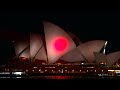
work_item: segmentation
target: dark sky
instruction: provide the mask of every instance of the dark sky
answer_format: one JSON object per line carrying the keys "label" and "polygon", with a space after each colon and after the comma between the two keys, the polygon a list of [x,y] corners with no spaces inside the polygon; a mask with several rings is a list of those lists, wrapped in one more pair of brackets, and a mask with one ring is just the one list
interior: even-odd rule
{"label": "dark sky", "polygon": [[91,40],[100,39],[104,40],[108,40],[108,44],[106,49],[107,51],[107,53],[109,53],[120,50],[120,42],[119,38],[120,34],[120,13],[118,10],[102,9],[99,10],[95,9],[89,10],[83,9],[71,10],[67,11],[57,10],[50,11],[50,10],[33,10],[28,9],[24,10],[23,9],[19,10],[14,10],[0,10],[0,55],[1,59],[0,60],[0,64],[8,62],[5,60],[9,58],[7,57],[13,57],[10,55],[13,55],[14,51],[12,40],[17,40],[24,39],[24,38],[27,34],[29,37],[29,33],[30,31],[34,32],[43,33],[43,29],[42,22],[44,20],[50,21],[50,22],[54,23],[62,28],[67,31],[71,31],[72,32],[78,36],[82,42],[85,42]]}

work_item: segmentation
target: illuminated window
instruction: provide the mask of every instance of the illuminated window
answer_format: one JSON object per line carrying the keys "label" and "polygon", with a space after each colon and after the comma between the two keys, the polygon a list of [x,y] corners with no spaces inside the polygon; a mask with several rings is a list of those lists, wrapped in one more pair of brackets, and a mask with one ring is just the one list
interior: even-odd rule
{"label": "illuminated window", "polygon": [[12,72],[12,74],[21,75],[23,73],[21,72]]}
{"label": "illuminated window", "polygon": [[10,74],[10,72],[0,72],[0,74]]}
{"label": "illuminated window", "polygon": [[36,68],[38,67],[34,67],[32,68]]}
{"label": "illuminated window", "polygon": [[44,73],[44,71],[39,72],[42,73]]}

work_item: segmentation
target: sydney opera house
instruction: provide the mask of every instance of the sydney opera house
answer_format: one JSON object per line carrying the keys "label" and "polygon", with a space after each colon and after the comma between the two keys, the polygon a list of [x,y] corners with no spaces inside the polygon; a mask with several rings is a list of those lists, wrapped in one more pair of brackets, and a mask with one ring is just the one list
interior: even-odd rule
{"label": "sydney opera house", "polygon": [[4,74],[8,74],[12,73],[14,75],[18,74],[19,75],[25,74],[28,75],[39,75],[43,76],[52,75],[79,75],[77,76],[84,75],[95,75],[99,76],[104,75],[116,75],[120,73],[120,70],[118,70],[119,66],[120,55],[120,51],[118,51],[108,54],[104,53],[107,45],[107,41],[103,40],[94,40],[82,43],[78,37],[72,33],[68,32],[67,32],[58,26],[52,23],[48,22],[43,22],[44,31],[44,35],[37,33],[30,32],[30,35],[29,40],[17,41],[14,42],[15,47],[14,47],[16,55],[16,56],[12,58],[6,66],[1,66],[1,70],[0,75]]}

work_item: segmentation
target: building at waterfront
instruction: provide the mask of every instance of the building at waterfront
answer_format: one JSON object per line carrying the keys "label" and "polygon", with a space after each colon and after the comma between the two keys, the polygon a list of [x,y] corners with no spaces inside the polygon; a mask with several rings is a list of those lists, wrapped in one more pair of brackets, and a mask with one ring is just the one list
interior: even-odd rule
{"label": "building at waterfront", "polygon": [[[20,76],[20,73],[14,73],[15,72],[23,72],[31,74],[38,74],[38,73],[42,75],[55,74],[60,74],[65,75],[63,74],[81,75],[87,75],[92,73],[92,75],[107,74],[109,73],[107,72],[114,69],[109,66],[114,66],[117,62],[117,66],[119,66],[120,52],[120,51],[119,51],[106,55],[105,52],[106,42],[108,41],[102,40],[95,40],[89,41],[82,43],[79,38],[75,39],[76,37],[78,37],[73,34],[67,32],[58,26],[52,23],[48,22],[43,22],[44,31],[44,35],[37,33],[30,32],[30,35],[29,40],[17,41],[14,42],[16,56],[12,58],[6,66],[1,66],[1,71],[9,72],[13,72],[14,75],[15,74],[19,74]],[[100,52],[102,48],[104,48],[103,53]]]}

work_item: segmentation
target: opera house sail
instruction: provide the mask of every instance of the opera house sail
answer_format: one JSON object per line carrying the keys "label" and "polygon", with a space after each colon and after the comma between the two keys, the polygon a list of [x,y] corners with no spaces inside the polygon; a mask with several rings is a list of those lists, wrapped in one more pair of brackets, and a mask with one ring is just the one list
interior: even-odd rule
{"label": "opera house sail", "polygon": [[[114,74],[118,73],[119,72],[120,74],[120,70],[118,71],[113,70],[109,70],[109,67],[114,66],[115,63],[120,60],[120,51],[114,52],[107,54],[105,54],[105,50],[107,44],[107,41],[103,40],[93,40],[82,43],[80,39],[77,36],[70,32],[65,32],[63,29],[56,25],[52,23],[48,22],[43,22],[44,32],[44,34],[38,33],[36,33],[30,32],[29,38],[28,36],[26,41],[26,39],[22,41],[16,41],[14,42],[14,46],[16,57],[11,60],[11,64],[6,68],[6,66],[3,71],[5,71],[6,74],[6,70],[11,72],[13,72],[9,74],[17,74],[21,75],[23,73],[27,73],[27,75],[36,76],[36,75],[40,76],[55,75],[80,75],[84,76],[87,75],[109,75],[107,74],[113,75],[113,71],[115,72]],[[99,52],[103,50],[101,49],[105,49],[102,53]],[[18,70],[18,72],[15,71]],[[1,76],[1,71],[0,74]],[[104,62],[104,66],[103,64]],[[11,68],[12,66],[12,70]]]}
{"label": "opera house sail", "polygon": [[44,29],[45,35],[46,44],[48,59],[48,63],[54,63],[61,57],[66,53],[71,50],[75,48],[76,46],[73,40],[72,39],[64,30],[57,26],[51,23],[47,22],[43,22]]}
{"label": "opera house sail", "polygon": [[[52,64],[54,63],[61,57],[66,53],[71,50],[75,48],[76,48],[76,46],[74,42],[70,36],[69,35],[69,34],[64,31],[64,30],[57,26],[51,23],[47,22],[43,22],[45,37],[45,43],[43,43],[43,40],[40,34],[32,33],[30,33],[30,41],[29,43],[24,41],[25,42],[18,42],[15,46],[16,55],[20,57],[22,57],[29,58],[32,62],[37,59],[38,60],[42,60],[46,61],[46,63]],[[28,47],[29,46],[31,47]]]}
{"label": "opera house sail", "polygon": [[92,40],[94,41],[89,41],[84,43],[80,45],[79,46],[79,50],[80,48],[81,52],[87,60],[90,64],[91,63],[94,62],[94,58],[95,60],[93,52],[100,52],[100,51],[104,45],[105,41],[103,40]]}
{"label": "opera house sail", "polygon": [[106,63],[107,62],[107,58],[105,54],[97,52],[94,52],[95,59],[95,63],[99,64],[102,63]]}
{"label": "opera house sail", "polygon": [[120,51],[116,51],[118,52],[113,52],[109,54],[107,54],[107,65],[110,66],[114,64],[116,62],[117,62],[118,59],[120,59]]}
{"label": "opera house sail", "polygon": [[73,34],[69,32],[69,33],[66,32],[61,28],[56,25],[49,22],[43,22],[44,31],[45,43],[43,43],[43,40],[41,35],[36,33],[30,33],[30,41],[18,42],[15,46],[16,56],[23,57],[30,59],[33,63],[35,59],[40,60],[46,61],[47,64],[52,64],[58,61],[59,59],[64,61],[71,62],[75,62],[84,61],[88,63],[93,63],[95,59],[94,52],[100,52],[100,51],[103,47],[105,43],[105,41],[103,40],[96,40],[90,41],[83,43],[78,39],[77,39],[77,43],[78,41],[79,45],[77,45],[77,48],[75,43],[72,38],[79,38]]}
{"label": "opera house sail", "polygon": [[84,61],[86,60],[84,56],[82,54],[80,49],[79,48],[79,47],[76,48],[68,52],[60,58],[62,59],[60,60],[64,60],[70,62]]}
{"label": "opera house sail", "polygon": [[82,43],[79,38],[79,37],[74,34],[74,33],[67,31],[67,32],[73,40],[75,42],[76,46],[80,45]]}
{"label": "opera house sail", "polygon": [[44,44],[41,36],[39,35],[41,34],[31,33],[30,34],[30,59],[33,61],[37,59],[38,60],[43,60],[47,62],[47,57]]}
{"label": "opera house sail", "polygon": [[106,55],[102,53],[94,52],[95,58],[96,63],[101,64],[99,63],[104,63],[108,66],[111,66],[117,62],[120,58],[120,51],[115,51],[117,52],[113,52]]}
{"label": "opera house sail", "polygon": [[30,49],[29,42],[27,41],[18,41],[20,42],[15,42],[15,49],[16,55],[19,59],[19,57],[24,57],[29,59],[30,55],[29,51],[30,53]]}

